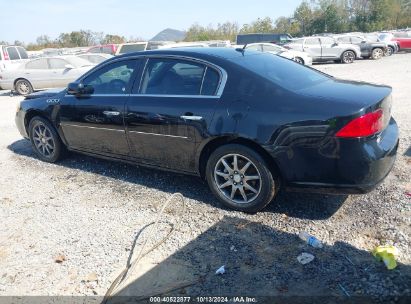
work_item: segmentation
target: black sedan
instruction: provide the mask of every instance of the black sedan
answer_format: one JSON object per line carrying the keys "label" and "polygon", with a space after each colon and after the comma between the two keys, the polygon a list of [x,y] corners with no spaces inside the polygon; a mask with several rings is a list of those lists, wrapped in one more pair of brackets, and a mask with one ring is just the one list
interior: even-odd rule
{"label": "black sedan", "polygon": [[364,193],[370,191],[386,177],[394,164],[398,143],[398,128],[391,114],[391,87],[340,80],[275,55],[241,49],[217,48],[195,48],[147,51],[116,57],[102,63],[60,92],[41,92],[28,96],[19,106],[16,116],[16,124],[22,136],[31,140],[34,151],[44,161],[57,162],[67,150],[200,176],[206,179],[213,193],[228,207],[247,212],[257,212],[273,200],[279,189],[334,193]]}

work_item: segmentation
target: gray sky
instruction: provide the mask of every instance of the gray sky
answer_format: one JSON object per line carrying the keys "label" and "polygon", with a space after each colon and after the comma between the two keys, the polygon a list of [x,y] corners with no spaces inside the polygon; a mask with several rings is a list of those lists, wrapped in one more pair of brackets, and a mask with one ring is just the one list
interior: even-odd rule
{"label": "gray sky", "polygon": [[186,29],[195,22],[204,25],[221,23],[227,21],[237,21],[240,26],[244,23],[248,23],[259,17],[269,16],[274,19],[280,16],[290,16],[302,0],[256,0],[252,1],[236,0],[208,0],[204,1],[186,0],[154,0],[150,1],[130,0],[29,0],[0,0],[1,13],[0,18],[0,39],[12,43],[16,40],[27,42],[35,42],[37,37],[44,34],[49,36],[53,39],[58,37],[59,33],[82,29],[126,36],[140,37],[148,39],[167,27],[182,30]]}

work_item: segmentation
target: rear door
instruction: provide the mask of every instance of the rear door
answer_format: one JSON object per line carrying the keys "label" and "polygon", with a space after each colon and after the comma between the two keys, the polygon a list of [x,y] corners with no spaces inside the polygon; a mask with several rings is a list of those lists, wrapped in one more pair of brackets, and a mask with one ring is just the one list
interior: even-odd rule
{"label": "rear door", "polygon": [[313,38],[309,38],[305,39],[303,47],[304,52],[307,52],[313,59],[314,60],[321,60],[322,58],[322,50],[319,38],[315,37],[311,37]]}
{"label": "rear door", "polygon": [[220,96],[219,87],[223,86],[225,75],[223,70],[209,64],[190,59],[159,57],[152,57],[147,59],[140,83],[134,87],[134,91],[127,103],[126,115],[125,119],[127,135],[131,146],[133,156],[143,162],[157,166],[178,170],[195,172],[195,152],[199,140],[207,130]]}

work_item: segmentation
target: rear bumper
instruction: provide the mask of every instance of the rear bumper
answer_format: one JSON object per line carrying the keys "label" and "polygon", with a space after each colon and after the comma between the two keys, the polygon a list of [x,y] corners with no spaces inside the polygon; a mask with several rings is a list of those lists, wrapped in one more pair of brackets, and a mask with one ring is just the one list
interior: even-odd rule
{"label": "rear bumper", "polygon": [[394,164],[399,143],[399,131],[395,120],[391,119],[390,123],[384,131],[377,135],[367,138],[344,139],[334,138],[330,141],[314,146],[291,147],[286,153],[277,153],[273,156],[280,170],[286,189],[290,191],[302,191],[335,194],[357,194],[370,192],[384,180],[391,170]]}

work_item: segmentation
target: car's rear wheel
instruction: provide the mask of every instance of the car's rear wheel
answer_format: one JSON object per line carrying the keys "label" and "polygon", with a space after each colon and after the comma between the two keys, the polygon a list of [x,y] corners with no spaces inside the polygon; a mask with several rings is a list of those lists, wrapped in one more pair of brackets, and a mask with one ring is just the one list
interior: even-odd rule
{"label": "car's rear wheel", "polygon": [[304,60],[303,59],[299,57],[296,57],[295,56],[294,61],[300,64],[304,65]]}
{"label": "car's rear wheel", "polygon": [[29,135],[33,150],[40,159],[44,161],[53,163],[61,159],[65,151],[65,147],[56,131],[52,125],[45,119],[37,116],[32,118],[29,124]]}
{"label": "car's rear wheel", "polygon": [[371,57],[373,60],[377,60],[383,58],[384,55],[384,51],[380,48],[374,48],[372,52]]}
{"label": "car's rear wheel", "polygon": [[27,95],[33,92],[33,88],[31,84],[28,80],[24,79],[19,79],[15,84],[15,91],[19,94],[25,96],[23,95]]}
{"label": "car's rear wheel", "polygon": [[341,57],[341,62],[347,64],[353,63],[355,60],[356,56],[354,52],[352,51],[344,51]]}
{"label": "car's rear wheel", "polygon": [[216,149],[211,155],[208,160],[206,170],[206,177],[210,188],[223,204],[228,207],[237,210],[247,212],[256,212],[262,209],[271,202],[278,190],[279,186],[278,180],[268,166],[265,160],[257,153],[253,150],[245,146],[236,144],[229,144]]}

